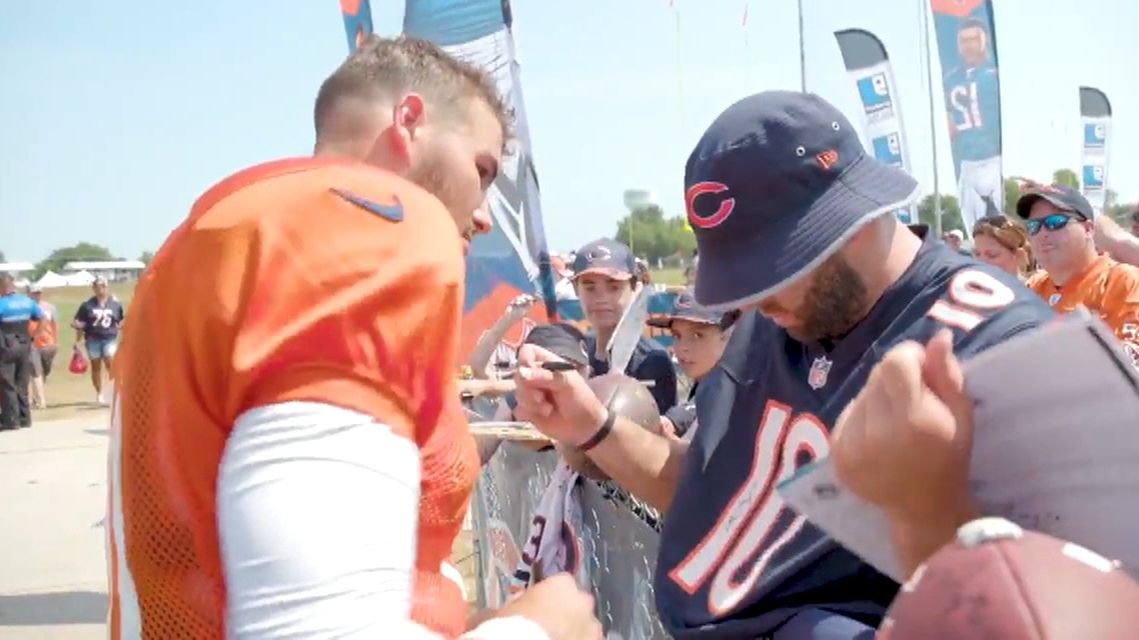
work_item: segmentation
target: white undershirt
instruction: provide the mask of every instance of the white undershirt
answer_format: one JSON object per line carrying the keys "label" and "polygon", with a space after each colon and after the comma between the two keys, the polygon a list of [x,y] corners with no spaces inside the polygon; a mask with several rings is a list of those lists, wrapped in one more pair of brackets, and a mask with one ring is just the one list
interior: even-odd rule
{"label": "white undershirt", "polygon": [[[365,414],[322,403],[288,402],[254,408],[242,414],[234,424],[219,469],[217,492],[218,526],[227,596],[226,626],[231,639],[382,638],[433,638],[438,636],[410,619],[413,568],[415,555],[420,461],[416,445]],[[486,640],[507,638],[547,640],[547,635],[531,620],[513,617],[488,620],[462,638]]]}

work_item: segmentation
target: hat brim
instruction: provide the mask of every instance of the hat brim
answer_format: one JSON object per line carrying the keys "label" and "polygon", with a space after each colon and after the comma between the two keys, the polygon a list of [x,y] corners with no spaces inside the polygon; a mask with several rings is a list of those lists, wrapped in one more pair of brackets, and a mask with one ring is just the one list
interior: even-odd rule
{"label": "hat brim", "polygon": [[1030,191],[1021,196],[1017,201],[1016,206],[1016,212],[1019,218],[1026,220],[1029,219],[1032,205],[1038,200],[1044,200],[1061,210],[1066,211],[1072,211],[1082,216],[1082,213],[1073,210],[1070,203],[1065,202],[1055,195],[1046,192]]}
{"label": "hat brim", "polygon": [[575,281],[583,276],[591,274],[603,275],[615,280],[628,280],[633,278],[633,274],[620,269],[602,268],[589,268],[573,274],[570,279]]}
{"label": "hat brim", "polygon": [[744,238],[732,245],[700,248],[701,262],[695,281],[695,297],[699,304],[717,310],[736,309],[774,294],[790,283],[807,274],[836,252],[851,237],[869,222],[912,203],[918,197],[918,184],[905,172],[864,155],[839,176],[822,195],[801,212],[737,212],[736,215],[763,215],[776,221],[759,237]]}
{"label": "hat brim", "polygon": [[722,318],[713,320],[705,317],[683,314],[672,314],[664,316],[657,316],[646,321],[647,325],[657,328],[670,328],[673,322],[677,320],[686,321],[709,326],[718,326],[722,323]]}

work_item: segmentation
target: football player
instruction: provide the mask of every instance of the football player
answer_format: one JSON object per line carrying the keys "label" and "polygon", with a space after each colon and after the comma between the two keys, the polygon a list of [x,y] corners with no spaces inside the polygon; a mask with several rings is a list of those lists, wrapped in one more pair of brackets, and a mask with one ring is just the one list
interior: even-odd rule
{"label": "football player", "polygon": [[[508,119],[494,87],[480,70],[455,60],[427,40],[370,38],[323,82],[315,103],[315,156],[274,161],[241,171],[205,191],[157,254],[135,291],[136,320],[127,327],[117,359],[117,394],[112,412],[108,524],[112,638],[390,638],[455,637],[467,631],[466,606],[448,561],[480,463],[461,408],[455,377],[463,290],[463,255],[473,235],[490,227],[481,203],[498,170]],[[482,619],[469,638],[601,638],[590,596],[579,592],[570,576],[556,576]]]}
{"label": "football player", "polygon": [[1003,190],[1001,178],[999,90],[998,70],[991,54],[990,38],[983,21],[971,17],[962,23],[957,34],[957,42],[961,63],[947,74],[944,81],[947,113],[949,118],[954,160],[960,164],[958,172],[961,213],[967,228],[971,229],[978,219],[1000,213],[1003,205]]}
{"label": "football player", "polygon": [[718,366],[701,382],[697,397],[698,430],[690,444],[654,435],[608,413],[576,374],[548,372],[538,365],[555,357],[529,345],[520,352],[516,416],[530,420],[551,437],[577,446],[622,486],[671,515],[664,521],[655,577],[656,610],[676,638],[870,639],[898,587],[787,508],[775,488],[803,465],[828,454],[830,430],[842,410],[864,384],[872,367],[893,345],[912,340],[924,344],[941,330],[951,331],[951,350],[964,358],[1046,321],[1052,312],[1010,274],[957,253],[927,234],[920,238],[892,214],[917,196],[913,178],[866,155],[853,126],[836,108],[811,93],[767,92],[747,97],[728,108],[710,126],[690,156],[685,175],[688,216],[702,257],[695,288],[697,302],[717,309],[744,308]]}

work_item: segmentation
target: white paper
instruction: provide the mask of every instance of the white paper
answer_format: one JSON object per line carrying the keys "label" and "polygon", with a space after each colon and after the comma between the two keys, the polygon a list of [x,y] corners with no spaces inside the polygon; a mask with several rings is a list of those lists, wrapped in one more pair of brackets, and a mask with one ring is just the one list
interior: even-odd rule
{"label": "white paper", "polygon": [[[1112,335],[1100,321],[1081,310],[1054,323],[987,350],[964,364],[966,389],[974,401],[974,443],[970,473],[973,492],[985,515],[1002,516],[1020,525],[1077,543],[1121,562],[1134,576],[1139,565],[1139,379]],[[825,459],[800,471],[778,488],[786,501],[821,529],[883,573],[899,581],[901,571],[890,546],[885,518],[879,510],[841,488],[835,479],[830,461]]]}

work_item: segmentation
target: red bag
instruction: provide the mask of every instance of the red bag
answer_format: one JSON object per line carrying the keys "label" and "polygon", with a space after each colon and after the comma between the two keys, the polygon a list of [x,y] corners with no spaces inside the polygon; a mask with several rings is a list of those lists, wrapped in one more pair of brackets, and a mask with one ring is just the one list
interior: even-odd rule
{"label": "red bag", "polygon": [[78,374],[82,374],[88,372],[88,362],[78,348],[75,348],[69,363],[68,368],[71,373]]}

